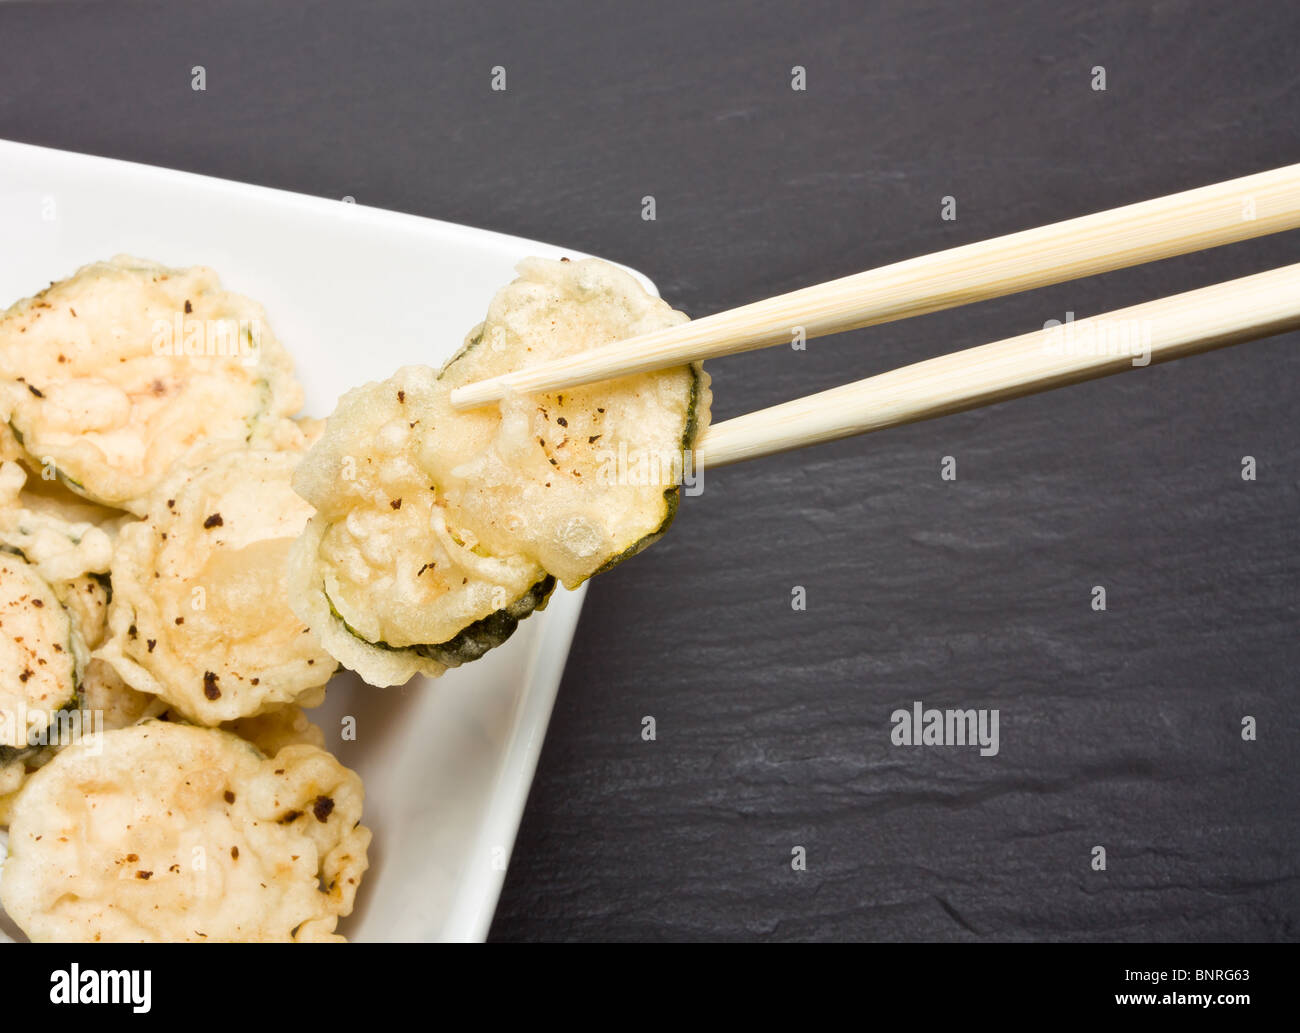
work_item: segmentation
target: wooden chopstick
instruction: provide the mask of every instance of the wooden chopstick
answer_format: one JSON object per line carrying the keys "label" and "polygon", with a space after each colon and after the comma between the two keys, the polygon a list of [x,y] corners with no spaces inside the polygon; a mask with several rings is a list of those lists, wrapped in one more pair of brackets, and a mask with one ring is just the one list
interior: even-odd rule
{"label": "wooden chopstick", "polygon": [[461,387],[451,393],[451,403],[465,409],[500,399],[507,392],[534,393],[790,342],[797,326],[810,338],[868,326],[1300,227],[1300,168],[1297,164],[907,260],[739,307],[659,332],[651,333]]}
{"label": "wooden chopstick", "polygon": [[697,467],[715,467],[901,424],[923,420],[1132,369],[1146,350],[1152,364],[1300,328],[1300,263],[1111,312],[1091,319],[1049,328],[931,359],[729,420],[705,429],[693,456]]}

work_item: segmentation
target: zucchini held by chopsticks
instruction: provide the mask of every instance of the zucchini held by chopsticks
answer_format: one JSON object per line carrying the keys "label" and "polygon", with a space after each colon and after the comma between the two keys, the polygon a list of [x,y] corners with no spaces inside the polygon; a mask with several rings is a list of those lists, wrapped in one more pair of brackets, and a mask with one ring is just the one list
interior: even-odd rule
{"label": "zucchini held by chopsticks", "polygon": [[[318,511],[295,550],[291,586],[296,610],[335,658],[374,684],[393,684],[473,659],[511,635],[519,620],[544,605],[556,578],[570,587],[638,552],[664,532],[676,509],[681,474],[966,409],[1300,327],[1300,264],[1108,313],[1098,320],[1144,325],[1144,357],[1137,364],[1125,350],[1062,350],[1049,328],[923,362],[708,427],[710,391],[699,361],[789,340],[794,326],[812,337],[889,321],[1300,226],[1300,164],[908,260],[689,322],[622,272],[602,262],[524,261],[520,278],[497,295],[482,326],[440,373],[418,366],[349,393],[299,472],[294,486]],[[668,478],[609,477],[610,455],[654,456]]]}
{"label": "zucchini held by chopsticks", "polygon": [[[415,365],[347,393],[295,476],[295,489],[317,509],[291,560],[290,590],[296,611],[337,659],[373,684],[396,684],[418,673],[433,675],[478,657],[510,636],[520,620],[544,606],[557,580],[570,588],[642,550],[665,532],[677,508],[682,457],[690,455],[709,414],[708,376],[694,363],[596,385],[507,399],[499,405],[463,414],[450,407],[451,390],[480,378],[687,321],[622,270],[598,260],[564,262],[530,258],[519,265],[520,278],[497,294],[483,322],[441,371]],[[657,478],[620,476],[629,454],[642,458],[641,468],[663,471]]]}

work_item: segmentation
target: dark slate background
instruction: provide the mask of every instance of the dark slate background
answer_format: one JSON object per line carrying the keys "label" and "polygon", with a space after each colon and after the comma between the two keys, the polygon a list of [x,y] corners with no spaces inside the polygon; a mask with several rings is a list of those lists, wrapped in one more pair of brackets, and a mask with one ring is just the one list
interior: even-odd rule
{"label": "dark slate background", "polygon": [[[497,939],[1296,939],[1300,930],[1297,483],[1297,343],[1296,333],[1162,367],[710,474],[666,541],[592,585],[493,930]],[[410,211],[561,243],[625,262],[650,274],[670,301],[694,316],[925,252],[1300,160],[1300,7],[1291,2],[1030,4],[758,2],[356,3],[0,4],[0,136]],[[825,340],[714,362],[717,419],[996,337],[1297,261],[1294,233]],[[891,747],[889,713],[914,702],[1001,709],[1001,753]],[[207,66],[208,93],[190,92],[191,65]],[[1108,612],[1090,610],[1091,586],[1108,588]],[[487,88],[496,64],[509,71],[505,95]],[[1259,741],[1241,741],[1242,715],[1257,717]],[[1089,870],[1092,846],[1107,847],[1108,871]],[[807,92],[789,89],[793,64],[807,67]],[[939,220],[942,196],[957,198],[957,222]],[[1242,456],[1257,457],[1258,481],[1241,481]],[[1106,66],[1107,92],[1090,89],[1092,66]],[[791,610],[793,585],[807,587],[807,612]],[[957,458],[957,482],[939,478],[944,455]],[[657,741],[640,740],[642,716],[656,717]],[[807,848],[807,872],[791,871],[792,847]],[[657,198],[657,222],[639,218],[645,194]]]}

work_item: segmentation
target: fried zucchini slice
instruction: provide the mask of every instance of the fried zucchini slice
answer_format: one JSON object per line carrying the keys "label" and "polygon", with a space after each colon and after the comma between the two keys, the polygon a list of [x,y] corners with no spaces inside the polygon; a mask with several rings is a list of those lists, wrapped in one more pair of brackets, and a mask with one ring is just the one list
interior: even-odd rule
{"label": "fried zucchini slice", "polygon": [[412,454],[418,447],[419,423],[399,418],[407,403],[416,408],[436,389],[436,374],[425,367],[408,367],[391,380],[354,389],[342,398],[323,438],[304,459],[313,469],[295,476],[297,491],[319,508],[293,550],[289,596],[299,616],[320,635],[322,644],[335,658],[374,685],[401,684],[418,672],[433,676],[505,638],[521,618],[543,602],[553,584],[537,564],[516,556],[495,557],[476,547],[468,531],[448,524],[436,490]]}
{"label": "fried zucchini slice", "polygon": [[0,883],[0,904],[31,939],[40,942],[297,942],[342,939],[334,933],[338,918],[350,913],[366,863],[370,832],[360,824],[364,794],[360,778],[314,746],[289,746],[269,760],[249,743],[220,730],[153,721],[104,734],[99,750],[83,745],[68,747],[29,779],[11,806],[8,856]]}
{"label": "fried zucchini slice", "polygon": [[102,639],[105,628],[110,585],[107,573],[112,555],[112,538],[120,515],[79,498],[54,482],[34,478],[17,462],[0,463],[0,547],[19,553],[50,586],[71,618],[85,647],[93,649]]}
{"label": "fried zucchini slice", "polygon": [[210,726],[256,714],[289,702],[317,705],[337,664],[287,605],[287,562],[291,544],[306,524],[312,510],[291,488],[291,474],[301,456],[294,452],[225,451],[195,467],[178,466],[154,492],[144,519],[122,529],[115,550],[108,639],[95,654],[110,663],[130,688],[159,697],[191,721]]}
{"label": "fried zucchini slice", "polygon": [[75,705],[80,674],[88,659],[88,652],[68,612],[64,608],[54,590],[19,552],[0,551],[0,762],[7,763],[19,757],[36,743],[44,744],[59,711]]}
{"label": "fried zucchini slice", "polygon": [[4,462],[0,467],[0,546],[19,551],[51,582],[67,581],[88,573],[103,574],[109,570],[112,556],[112,535],[100,522],[112,523],[112,516],[106,510],[88,503],[68,505],[65,492],[56,493],[36,488],[24,467],[16,462]]}
{"label": "fried zucchini slice", "polygon": [[346,394],[296,475],[295,486],[317,511],[293,552],[290,592],[296,612],[321,635],[325,649],[372,684],[392,684],[471,660],[508,638],[520,620],[544,604],[557,579],[571,587],[643,549],[664,532],[675,514],[683,466],[709,413],[708,379],[696,364],[556,393],[510,397],[498,405],[464,413],[450,408],[449,392],[461,384],[681,323],[687,318],[644,291],[632,276],[598,259],[570,262],[529,259],[518,266],[520,277],[494,297],[485,320],[441,371],[415,366]]}
{"label": "fried zucchini slice", "polygon": [[519,264],[520,278],[495,295],[483,324],[471,334],[464,349],[443,368],[426,422],[433,424],[420,439],[420,462],[439,482],[448,514],[474,532],[480,545],[495,553],[514,551],[527,555],[569,588],[646,548],[666,531],[676,512],[683,472],[708,417],[711,398],[707,375],[696,363],[550,393],[509,397],[498,404],[463,413],[450,408],[450,390],[465,384],[688,321],[686,316],[647,292],[626,272],[596,259],[571,262],[530,259]]}
{"label": "fried zucchini slice", "polygon": [[[117,524],[131,518],[121,510],[103,506],[73,492],[58,476],[54,467],[33,467],[33,460],[24,453],[17,458],[25,479],[16,500],[22,507],[37,516],[55,519],[67,524],[78,524],[99,527],[112,538]],[[6,485],[6,498],[10,498],[11,486]]]}
{"label": "fried zucchini slice", "polygon": [[199,443],[223,442],[233,448],[270,440],[281,432],[281,423],[302,405],[302,391],[293,376],[291,359],[271,332],[262,308],[253,301],[222,289],[216,274],[208,268],[172,269],[121,255],[83,268],[71,277],[12,307],[0,317],[0,383],[6,387],[12,430],[37,467],[51,465],[74,491],[102,504],[143,514],[150,494],[174,462]]}

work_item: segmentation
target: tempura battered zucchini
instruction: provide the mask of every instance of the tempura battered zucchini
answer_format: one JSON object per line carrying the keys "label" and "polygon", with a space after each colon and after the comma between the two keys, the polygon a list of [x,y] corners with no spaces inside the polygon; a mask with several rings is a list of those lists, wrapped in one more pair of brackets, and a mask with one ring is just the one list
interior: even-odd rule
{"label": "tempura battered zucchini", "polygon": [[309,745],[290,745],[267,759],[252,745],[224,731],[153,721],[105,733],[97,747],[68,746],[29,779],[11,805],[9,851],[0,883],[0,902],[9,916],[36,942],[274,942],[335,940],[337,919],[350,913],[367,861],[370,833],[360,822],[364,795],[360,778],[323,750]]}
{"label": "tempura battered zucchini", "polygon": [[[427,474],[410,454],[418,448],[419,421],[390,417],[423,407],[437,387],[434,370],[411,366],[389,381],[356,389],[343,397],[324,437],[303,461],[316,463],[304,480],[312,481],[331,468],[339,472],[330,485],[318,485],[329,493],[292,551],[289,588],[297,614],[321,636],[322,645],[338,660],[374,684],[399,684],[417,673],[436,675],[504,640],[521,618],[544,601],[553,583],[538,565],[521,556],[493,556],[475,542],[470,531],[449,523]],[[322,496],[304,489],[301,474],[294,484],[309,501]],[[463,633],[473,625],[478,633],[472,639]]]}
{"label": "tempura battered zucchini", "polygon": [[207,726],[251,716],[285,703],[318,704],[336,663],[288,606],[286,586],[289,546],[306,524],[311,509],[291,488],[291,475],[301,456],[294,452],[224,451],[196,466],[176,466],[151,496],[145,518],[122,529],[115,548],[108,640],[94,654],[110,663],[130,688],[159,697],[190,720]]}
{"label": "tempura battered zucchini", "polygon": [[80,673],[89,656],[72,620],[54,590],[19,553],[0,549],[0,763],[10,762],[36,744],[44,745],[51,725],[59,711],[75,704]]}
{"label": "tempura battered zucchini", "polygon": [[125,256],[83,267],[72,277],[14,305],[0,317],[0,382],[5,388],[13,435],[39,468],[50,464],[72,490],[102,504],[143,514],[146,498],[174,462],[199,443],[225,442],[232,448],[271,440],[281,432],[281,423],[302,405],[302,390],[292,376],[292,362],[272,333],[260,305],[222,289],[214,271],[199,267],[179,271]]}
{"label": "tempura battered zucchini", "polygon": [[495,295],[483,324],[470,334],[465,347],[441,370],[430,420],[436,428],[423,439],[423,465],[442,476],[445,505],[494,552],[512,548],[532,556],[568,588],[642,550],[664,533],[675,515],[683,472],[689,473],[694,442],[707,423],[711,398],[706,373],[694,364],[549,393],[510,397],[496,405],[463,413],[450,408],[450,390],[468,383],[687,321],[685,315],[645,292],[629,274],[598,259],[564,263],[530,258],[519,265],[520,278]]}
{"label": "tempura battered zucchini", "polygon": [[0,546],[21,552],[28,561],[36,566],[41,576],[53,583],[74,579],[86,574],[103,574],[108,571],[112,555],[111,534],[99,522],[113,520],[108,511],[89,503],[67,505],[68,492],[61,492],[62,498],[42,489],[42,481],[31,476],[18,462],[5,462],[0,465]]}
{"label": "tempura battered zucchini", "polygon": [[437,373],[426,367],[405,367],[390,379],[348,392],[295,476],[295,487],[318,511],[294,549],[290,590],[296,612],[317,631],[330,654],[374,684],[391,684],[476,658],[511,635],[519,620],[542,606],[557,580],[571,587],[639,551],[663,533],[674,516],[684,463],[708,414],[708,378],[698,366],[680,367],[558,393],[509,398],[497,406],[457,413],[449,404],[450,391],[461,384],[679,323],[687,318],[645,292],[630,275],[601,261],[561,262],[531,259],[519,265],[520,278],[495,295],[484,323],[470,333],[464,348]]}

